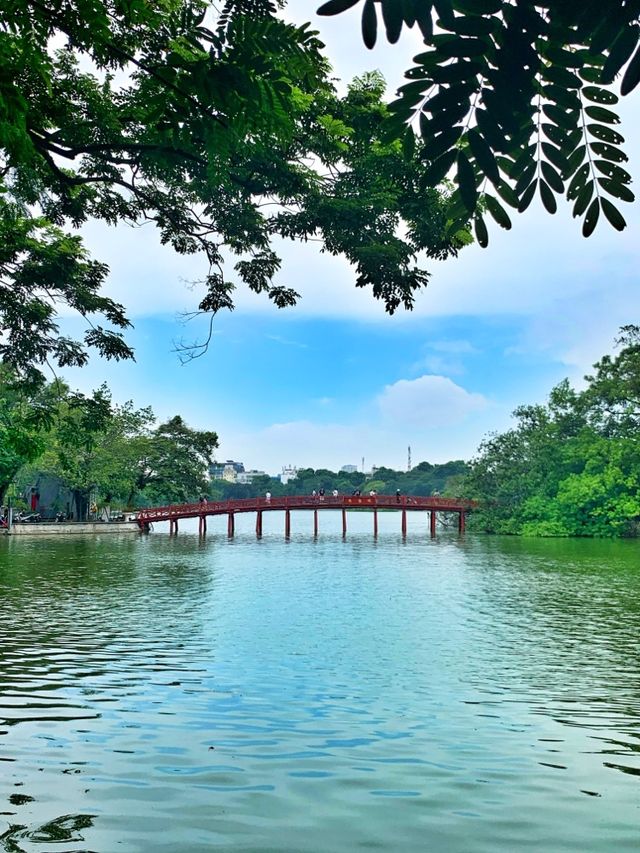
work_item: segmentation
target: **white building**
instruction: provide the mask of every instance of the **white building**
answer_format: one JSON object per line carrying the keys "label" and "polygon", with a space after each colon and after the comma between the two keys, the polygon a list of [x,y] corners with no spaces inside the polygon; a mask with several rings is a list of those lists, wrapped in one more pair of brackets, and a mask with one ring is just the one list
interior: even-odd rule
{"label": "white building", "polygon": [[289,480],[296,478],[298,473],[298,468],[295,466],[284,466],[282,470],[282,474],[280,475],[280,479],[283,484],[289,483]]}
{"label": "white building", "polygon": [[251,484],[256,477],[267,476],[266,472],[258,470],[252,469],[251,470],[238,473],[237,476],[236,482],[240,484]]}

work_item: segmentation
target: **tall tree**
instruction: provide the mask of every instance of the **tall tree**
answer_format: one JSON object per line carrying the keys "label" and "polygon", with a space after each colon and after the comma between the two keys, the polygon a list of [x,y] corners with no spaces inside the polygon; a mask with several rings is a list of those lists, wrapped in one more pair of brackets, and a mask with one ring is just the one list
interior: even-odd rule
{"label": "tall tree", "polygon": [[[111,358],[128,358],[133,354],[121,334],[128,324],[124,308],[100,293],[107,267],[89,258],[76,234],[69,231],[94,218],[112,224],[154,222],[163,241],[181,254],[203,253],[207,267],[198,310],[209,313],[233,306],[233,291],[239,281],[282,307],[293,304],[298,294],[277,279],[280,262],[271,245],[274,236],[321,240],[327,251],[344,254],[356,266],[357,286],[370,286],[391,312],[401,303],[410,306],[414,290],[426,283],[426,273],[414,264],[416,252],[425,249],[438,258],[454,253],[468,240],[462,228],[448,229],[448,193],[431,192],[420,198],[425,168],[417,155],[401,163],[399,143],[381,139],[385,115],[380,83],[361,82],[344,100],[336,96],[320,43],[307,24],[298,28],[282,20],[276,0],[227,0],[218,12],[203,0],[53,2],[49,0],[0,0],[0,331],[0,358],[33,377],[49,361],[63,366],[84,364],[90,347]],[[66,304],[87,318],[87,329],[81,341],[60,334],[57,311]],[[230,278],[225,271],[222,248],[238,256]],[[398,225],[407,222],[406,237]]]}
{"label": "tall tree", "polygon": [[623,348],[615,357],[605,356],[595,366],[594,374],[586,377],[587,385],[582,392],[575,391],[566,380],[553,389],[546,405],[522,406],[515,411],[515,427],[502,434],[491,436],[482,443],[464,485],[467,495],[479,499],[483,504],[474,522],[491,532],[543,535],[606,536],[637,535],[640,528],[640,456],[638,452],[638,432],[640,369],[637,327],[625,327],[620,339]]}
{"label": "tall tree", "polygon": [[0,365],[0,506],[4,503],[7,490],[22,466],[36,459],[44,450],[46,432],[51,423],[52,412],[51,410],[55,389],[47,389],[29,390],[15,381],[16,377],[4,366]]}
{"label": "tall tree", "polygon": [[548,213],[556,213],[558,195],[573,203],[573,216],[583,218],[583,235],[591,235],[601,214],[619,231],[626,226],[617,204],[634,200],[629,173],[620,165],[628,159],[621,147],[624,139],[616,127],[621,121],[614,108],[619,99],[612,86],[621,72],[620,94],[629,94],[640,82],[640,2],[636,0],[585,0],[382,0],[329,0],[318,9],[321,15],[336,15],[362,2],[362,36],[370,49],[376,43],[379,12],[389,41],[397,42],[403,27],[419,26],[427,49],[416,56],[392,109],[396,117],[394,131],[404,130],[407,150],[415,146],[414,125],[419,125],[422,155],[430,162],[429,185],[434,186],[451,172],[455,183],[453,229],[473,215],[478,243],[487,245],[486,212],[504,229],[512,226],[506,206],[522,213],[538,193]]}
{"label": "tall tree", "polygon": [[120,406],[112,404],[110,390],[104,384],[88,398],[71,392],[60,402],[50,440],[38,464],[44,470],[59,477],[72,494],[75,520],[86,520],[92,494],[109,503],[116,497],[123,501],[133,489],[136,477],[135,439],[153,422],[153,414],[150,409],[135,410],[130,402]]}
{"label": "tall tree", "polygon": [[136,491],[144,494],[145,502],[159,504],[176,502],[193,501],[206,491],[208,483],[208,469],[213,459],[213,453],[219,444],[217,434],[212,431],[192,429],[177,415],[158,426],[146,436],[134,442],[132,449],[137,456],[135,482],[129,500],[131,504]]}

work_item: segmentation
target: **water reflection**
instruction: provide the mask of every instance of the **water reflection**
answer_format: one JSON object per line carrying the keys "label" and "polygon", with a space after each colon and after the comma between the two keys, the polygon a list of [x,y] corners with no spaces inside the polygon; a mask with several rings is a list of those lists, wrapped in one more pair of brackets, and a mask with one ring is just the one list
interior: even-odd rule
{"label": "water reflection", "polygon": [[423,519],[411,519],[408,539],[403,542],[393,518],[382,518],[380,539],[373,543],[367,516],[352,521],[346,542],[329,526],[317,541],[300,529],[286,544],[275,521],[257,543],[247,520],[232,543],[215,530],[204,543],[191,535],[96,540],[0,542],[0,850],[128,851],[238,849],[247,850],[350,851],[360,847],[399,850],[591,849],[637,850],[637,803],[640,768],[639,568],[634,543],[549,542],[445,537],[429,542]]}

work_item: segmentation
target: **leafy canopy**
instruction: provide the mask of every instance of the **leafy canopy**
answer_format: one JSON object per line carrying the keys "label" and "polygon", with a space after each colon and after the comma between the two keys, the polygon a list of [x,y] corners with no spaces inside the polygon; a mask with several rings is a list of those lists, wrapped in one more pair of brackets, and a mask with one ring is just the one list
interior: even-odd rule
{"label": "leafy canopy", "polygon": [[560,195],[572,204],[573,217],[581,218],[584,237],[593,233],[601,214],[619,231],[626,225],[618,203],[634,201],[630,176],[622,164],[627,161],[616,107],[618,96],[611,87],[621,73],[620,92],[625,96],[640,83],[640,1],[626,0],[430,0],[329,0],[318,9],[321,16],[338,14],[362,1],[362,33],[366,46],[374,47],[380,16],[389,42],[397,42],[403,27],[419,26],[427,49],[416,56],[392,109],[395,116],[393,133],[404,129],[408,149],[414,145],[414,128],[417,123],[430,169],[428,186],[435,186],[451,172],[456,183],[451,229],[473,217],[477,242],[487,245],[486,212],[504,229],[512,228],[508,207],[523,213],[537,194],[548,212],[555,213]]}
{"label": "leafy canopy", "polygon": [[640,534],[640,456],[638,452],[638,428],[640,424],[640,327],[630,326],[624,328],[618,342],[622,349],[614,356],[607,355],[596,363],[583,391],[576,392],[566,380],[553,389],[546,405],[521,406],[514,413],[516,426],[503,433],[489,436],[482,444],[465,481],[467,494],[480,500],[484,506],[472,522],[491,532],[539,535],[582,536],[636,536]]}
{"label": "leafy canopy", "polygon": [[[210,314],[233,305],[233,290],[241,283],[282,307],[295,304],[297,292],[277,279],[281,261],[272,248],[273,237],[321,241],[324,251],[343,254],[355,268],[357,286],[370,287],[391,313],[400,305],[411,306],[415,291],[426,283],[427,273],[414,262],[419,250],[437,258],[453,254],[469,239],[462,225],[451,228],[448,195],[425,189],[427,166],[418,156],[404,156],[400,142],[381,135],[388,116],[380,77],[358,80],[344,99],[336,94],[322,46],[307,24],[298,27],[283,21],[275,0],[228,0],[218,11],[203,0],[71,0],[65,4],[40,0],[0,0],[0,357],[34,381],[44,365],[83,365],[92,347],[108,358],[129,358],[133,354],[122,335],[128,324],[125,309],[101,293],[109,270],[89,256],[74,230],[93,218],[111,224],[153,222],[163,242],[182,254],[202,253],[207,264],[198,310]],[[81,341],[60,334],[58,312],[69,306],[87,319],[87,329]],[[231,276],[226,273],[223,251],[236,257]]]}

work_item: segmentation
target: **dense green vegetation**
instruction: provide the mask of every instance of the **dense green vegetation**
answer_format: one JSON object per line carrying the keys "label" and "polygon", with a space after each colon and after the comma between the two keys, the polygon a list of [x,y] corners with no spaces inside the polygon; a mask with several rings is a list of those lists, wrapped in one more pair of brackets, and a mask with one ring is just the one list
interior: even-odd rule
{"label": "dense green vegetation", "polygon": [[208,494],[215,499],[239,498],[262,496],[269,490],[274,496],[311,494],[315,490],[325,489],[328,495],[336,488],[340,494],[350,494],[358,488],[365,494],[374,489],[379,494],[393,494],[399,489],[404,495],[456,495],[461,491],[463,475],[468,471],[468,464],[460,460],[439,464],[421,462],[409,472],[399,471],[384,467],[377,468],[373,474],[368,476],[361,472],[336,472],[326,469],[299,469],[297,477],[284,484],[274,477],[258,477],[250,484],[235,484],[219,480],[210,482]]}
{"label": "dense green vegetation", "polygon": [[559,196],[572,203],[574,217],[583,217],[583,235],[590,236],[602,214],[618,231],[626,224],[617,204],[634,200],[629,173],[621,166],[628,158],[620,147],[625,140],[615,127],[621,122],[615,107],[619,99],[612,86],[621,73],[620,92],[625,96],[640,83],[640,3],[636,0],[407,0],[329,0],[320,7],[319,14],[336,15],[362,2],[362,35],[368,47],[375,45],[379,14],[390,42],[397,42],[403,27],[418,25],[427,49],[415,56],[399,98],[391,107],[396,117],[395,129],[404,131],[407,151],[416,145],[414,128],[417,124],[430,166],[428,186],[436,184],[452,170],[457,187],[452,199],[452,228],[473,214],[477,240],[484,246],[488,241],[486,212],[504,229],[512,226],[505,206],[523,212],[537,194],[549,213],[555,213]]}
{"label": "dense green vegetation", "polygon": [[[195,313],[210,314],[233,307],[235,287],[242,285],[284,307],[295,304],[298,294],[279,279],[280,260],[273,248],[274,237],[319,241],[326,252],[344,255],[353,266],[355,286],[369,287],[391,313],[400,305],[411,306],[415,294],[429,276],[416,260],[417,253],[444,259],[471,240],[466,228],[450,228],[448,192],[425,187],[428,166],[419,151],[403,151],[401,140],[384,131],[389,116],[381,77],[373,74],[354,81],[345,97],[338,96],[323,46],[308,25],[297,27],[283,21],[279,0],[228,0],[217,7],[203,0],[35,2],[31,0],[0,0],[0,358],[29,381],[40,378],[45,365],[84,365],[92,348],[107,358],[131,358],[132,351],[122,334],[129,324],[125,308],[101,293],[109,269],[87,253],[77,229],[92,219],[112,225],[154,223],[163,242],[182,254],[200,254],[204,262]],[[69,308],[87,320],[85,334],[73,338],[60,332],[59,314]],[[202,351],[195,344],[185,347],[186,359]]]}
{"label": "dense green vegetation", "polygon": [[620,351],[615,357],[605,356],[595,364],[593,374],[587,377],[585,390],[575,391],[566,380],[553,389],[546,404],[521,406],[515,412],[516,425],[506,433],[491,436],[482,443],[465,482],[464,493],[481,501],[481,511],[474,514],[472,525],[490,532],[550,536],[636,536],[640,531],[640,327],[624,327],[619,339]]}
{"label": "dense green vegetation", "polygon": [[14,501],[18,507],[29,509],[29,490],[40,490],[40,483],[53,482],[61,495],[47,510],[70,510],[77,519],[86,519],[91,500],[100,506],[126,507],[194,500],[206,489],[208,469],[218,442],[215,432],[191,429],[178,415],[158,425],[150,408],[135,409],[131,402],[121,405],[113,404],[108,387],[103,386],[89,397],[72,392],[61,382],[53,383],[29,395],[20,381],[13,385],[5,369],[0,397],[0,503],[4,503],[9,487],[14,484]]}

